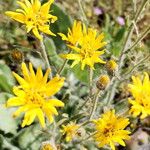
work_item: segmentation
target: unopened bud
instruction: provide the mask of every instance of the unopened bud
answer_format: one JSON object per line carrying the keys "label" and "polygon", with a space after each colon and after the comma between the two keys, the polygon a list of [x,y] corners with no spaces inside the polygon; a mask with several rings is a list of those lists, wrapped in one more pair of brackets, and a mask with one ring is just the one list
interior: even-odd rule
{"label": "unopened bud", "polygon": [[117,64],[115,61],[116,60],[110,60],[106,63],[106,67],[109,72],[114,72],[116,69],[118,65]]}
{"label": "unopened bud", "polygon": [[110,81],[110,79],[108,75],[101,75],[98,80],[96,84],[97,88],[101,90],[104,90],[106,88]]}
{"label": "unopened bud", "polygon": [[23,60],[23,53],[20,51],[16,49],[12,51],[11,56],[12,60],[17,63],[21,63]]}

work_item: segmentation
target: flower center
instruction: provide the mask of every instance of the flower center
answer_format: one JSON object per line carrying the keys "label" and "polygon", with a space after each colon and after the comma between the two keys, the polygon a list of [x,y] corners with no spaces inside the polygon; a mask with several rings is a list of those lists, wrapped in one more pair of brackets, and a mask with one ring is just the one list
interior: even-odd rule
{"label": "flower center", "polygon": [[44,103],[45,102],[43,93],[37,90],[30,88],[32,89],[26,89],[25,91],[26,95],[27,99],[26,97],[27,103],[28,104],[34,104],[38,106],[38,107],[42,107]]}
{"label": "flower center", "polygon": [[92,52],[91,54],[90,50],[83,49],[81,52],[81,57],[82,55],[83,59],[88,58],[92,56]]}
{"label": "flower center", "polygon": [[108,123],[106,128],[104,128],[103,134],[107,137],[112,136],[114,132],[114,126],[113,125]]}

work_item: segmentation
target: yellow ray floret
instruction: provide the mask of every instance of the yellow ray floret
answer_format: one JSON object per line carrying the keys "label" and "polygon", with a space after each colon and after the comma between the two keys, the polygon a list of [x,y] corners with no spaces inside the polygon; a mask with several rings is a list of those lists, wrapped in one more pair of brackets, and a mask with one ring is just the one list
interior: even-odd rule
{"label": "yellow ray floret", "polygon": [[45,127],[45,116],[46,116],[51,124],[53,121],[53,117],[54,115],[58,115],[58,113],[55,107],[63,107],[64,103],[57,99],[51,97],[58,92],[63,85],[64,83],[64,78],[57,76],[52,79],[53,80],[48,81],[48,76],[50,71],[48,68],[44,76],[42,70],[39,66],[36,73],[34,71],[31,62],[29,65],[29,70],[24,62],[23,64],[22,62],[22,71],[23,77],[22,77],[17,74],[13,72],[13,74],[17,80],[20,85],[13,88],[13,91],[15,95],[15,97],[9,98],[6,104],[7,107],[12,107],[16,106],[19,107],[16,112],[14,112],[13,116],[15,117],[19,116],[22,112],[25,112],[24,119],[22,123],[22,127],[27,126],[25,125],[30,125],[35,119],[37,117],[40,123],[43,128]]}
{"label": "yellow ray floret", "polygon": [[60,130],[63,134],[64,135],[66,136],[66,142],[70,142],[72,139],[76,137],[78,129],[79,129],[79,125],[72,122],[68,124],[65,126],[66,125],[62,125],[62,130]]}
{"label": "yellow ray floret", "polygon": [[81,40],[83,36],[82,29],[82,25],[80,21],[74,21],[72,28],[71,30],[69,27],[68,32],[66,37],[66,35],[62,33],[57,33],[61,36],[62,40],[67,41],[68,45],[74,45],[74,46],[78,44]]}
{"label": "yellow ray floret", "polygon": [[91,28],[89,28],[87,29],[84,24],[81,24],[81,22],[76,22],[75,20],[72,31],[69,29],[68,35],[66,36],[62,34],[58,34],[62,36],[62,39],[70,43],[70,44],[67,45],[74,51],[74,53],[68,54],[62,54],[61,56],[66,59],[73,60],[71,67],[73,67],[79,63],[81,63],[81,68],[83,71],[86,65],[87,65],[92,69],[94,69],[94,64],[96,63],[100,63],[104,64],[105,63],[100,57],[103,53],[104,55],[104,50],[99,50],[102,49],[106,44],[106,42],[102,42],[102,41],[104,38],[104,34],[98,34],[96,30]]}
{"label": "yellow ray floret", "polygon": [[145,76],[143,80],[143,81],[138,77],[133,76],[132,78],[133,82],[133,84],[129,84],[129,89],[132,94],[134,99],[129,98],[129,102],[130,102],[132,106],[131,105],[130,113],[133,114],[134,117],[136,117],[140,115],[140,118],[143,119],[148,116],[150,115],[150,81],[148,73],[144,72]]}
{"label": "yellow ray floret", "polygon": [[102,115],[102,117],[97,120],[94,120],[95,127],[96,131],[96,134],[94,136],[95,141],[97,141],[99,147],[104,147],[106,145],[110,145],[111,149],[114,150],[115,150],[115,143],[117,143],[123,146],[125,146],[125,144],[123,140],[129,140],[130,138],[128,134],[130,134],[130,132],[124,129],[126,128],[129,123],[129,119],[121,117],[119,117],[115,114],[115,110],[111,110],[113,111],[108,111]]}
{"label": "yellow ray floret", "polygon": [[41,4],[40,0],[31,0],[31,2],[28,0],[24,0],[22,1],[17,1],[18,5],[19,3],[20,8],[15,11],[17,12],[10,11],[6,11],[6,15],[7,15],[13,19],[23,24],[25,24],[27,31],[28,32],[32,31],[35,36],[39,39],[42,40],[42,36],[40,35],[39,31],[47,34],[55,36],[55,34],[50,31],[49,27],[50,23],[54,23],[57,19],[57,17],[50,14],[49,15],[49,10],[51,6],[51,5],[54,1],[55,0],[50,0],[46,3],[42,5]]}

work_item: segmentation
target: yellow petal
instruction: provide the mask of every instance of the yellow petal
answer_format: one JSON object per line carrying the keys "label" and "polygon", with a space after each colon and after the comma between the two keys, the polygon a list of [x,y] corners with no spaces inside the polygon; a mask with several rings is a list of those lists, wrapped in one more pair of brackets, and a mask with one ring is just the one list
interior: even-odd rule
{"label": "yellow petal", "polygon": [[68,39],[66,35],[62,33],[57,33],[60,37],[61,35],[62,40],[67,41]]}
{"label": "yellow petal", "polygon": [[44,114],[41,109],[38,109],[36,110],[37,116],[42,127],[45,128],[45,121]]}
{"label": "yellow petal", "polygon": [[27,79],[29,81],[30,76],[29,78],[29,72],[25,63],[23,61],[22,66],[21,68],[22,70],[23,75],[26,81]]}
{"label": "yellow petal", "polygon": [[28,86],[28,84],[24,79],[14,72],[13,73],[14,77],[16,78],[20,85],[25,86],[23,87]]}
{"label": "yellow petal", "polygon": [[42,78],[43,80],[43,75],[41,67],[38,67],[36,74],[36,77],[37,81],[42,81],[43,83]]}
{"label": "yellow petal", "polygon": [[38,29],[36,27],[32,29],[33,33],[39,40],[43,40],[42,36],[40,35]]}
{"label": "yellow petal", "polygon": [[62,101],[55,99],[50,99],[50,101],[49,99],[47,103],[51,104],[53,106],[60,107],[64,107],[64,103]]}
{"label": "yellow petal", "polygon": [[25,16],[23,14],[15,12],[9,11],[8,11],[4,13],[6,14],[6,15],[17,21],[21,23],[24,23],[25,21]]}
{"label": "yellow petal", "polygon": [[58,92],[63,85],[64,83],[64,78],[57,76],[55,77],[51,80],[48,82],[46,86],[48,94],[47,92],[47,94],[50,96],[51,96]]}
{"label": "yellow petal", "polygon": [[10,97],[6,103],[6,107],[18,106],[23,105],[25,104],[25,100],[21,99],[18,97],[12,97],[11,99]]}

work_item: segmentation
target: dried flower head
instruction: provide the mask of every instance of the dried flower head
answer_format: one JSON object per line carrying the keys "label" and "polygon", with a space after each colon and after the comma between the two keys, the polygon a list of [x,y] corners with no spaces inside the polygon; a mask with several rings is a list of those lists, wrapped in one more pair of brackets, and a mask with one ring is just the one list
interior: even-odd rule
{"label": "dried flower head", "polygon": [[66,136],[66,141],[69,142],[78,135],[78,132],[77,132],[79,128],[79,125],[76,124],[72,122],[68,124],[65,126],[66,125],[62,125],[62,128],[64,129],[60,130],[63,134],[64,135]]}
{"label": "dried flower head", "polygon": [[13,87],[13,91],[15,95],[15,97],[9,98],[6,104],[7,107],[10,107],[19,106],[19,109],[12,115],[15,117],[19,116],[22,112],[26,112],[25,113],[24,119],[22,123],[22,127],[29,125],[33,122],[36,117],[37,117],[40,123],[43,128],[45,127],[45,114],[51,123],[53,122],[53,115],[58,115],[58,113],[55,107],[63,107],[64,103],[59,100],[56,99],[51,97],[52,96],[58,92],[63,85],[64,83],[64,78],[62,78],[58,76],[54,77],[52,80],[48,81],[47,82],[50,71],[48,68],[44,76],[40,67],[38,68],[36,74],[34,71],[31,62],[29,65],[29,71],[25,63],[22,63],[22,69],[23,77],[22,77],[17,74],[13,72],[13,74],[17,80],[20,85],[19,86],[15,86]]}
{"label": "dried flower head", "polygon": [[142,119],[150,115],[150,82],[148,73],[144,72],[145,76],[143,80],[143,81],[138,77],[133,76],[132,78],[133,82],[133,84],[129,84],[129,89],[132,94],[134,99],[129,98],[129,102],[132,106],[131,105],[130,113],[133,114],[134,117],[136,117],[140,115],[141,120]]}
{"label": "dried flower head", "polygon": [[11,55],[12,61],[16,62],[17,63],[21,63],[23,61],[23,57],[24,57],[22,52],[16,49],[14,49],[13,51],[12,49]]}
{"label": "dried flower head", "polygon": [[98,89],[103,90],[105,89],[110,82],[110,79],[108,75],[101,75],[98,80],[96,84]]}
{"label": "dried flower head", "polygon": [[[77,27],[78,24],[79,31],[74,32],[74,27],[72,31],[72,33],[69,29],[68,37],[65,37],[65,35],[61,35],[63,40],[70,42],[71,37],[72,38],[74,42],[71,42],[75,44],[71,45],[67,45],[76,53],[66,54],[62,54],[61,56],[66,59],[73,60],[71,67],[73,67],[78,64],[81,63],[81,68],[83,71],[86,65],[87,65],[92,69],[94,69],[94,64],[96,63],[100,63],[104,64],[105,63],[100,57],[103,53],[104,55],[104,50],[99,50],[102,49],[106,44],[106,42],[102,42],[102,41],[104,38],[104,34],[98,34],[96,30],[91,28],[86,28],[86,26],[85,25],[80,23],[80,22],[74,23]],[[77,37],[79,38],[76,38]]]}
{"label": "dried flower head", "polygon": [[55,36],[55,34],[50,31],[49,26],[50,23],[54,23],[57,19],[57,17],[50,14],[49,15],[49,10],[51,6],[51,5],[54,1],[55,0],[50,0],[46,3],[42,5],[41,4],[40,0],[31,0],[31,2],[28,0],[24,0],[23,2],[19,1],[17,1],[21,8],[17,9],[16,12],[10,11],[6,11],[6,15],[7,15],[13,19],[25,25],[28,33],[29,32],[32,31],[35,36],[39,39],[42,40],[42,36],[40,35],[39,31],[47,34]]}
{"label": "dried flower head", "polygon": [[102,147],[106,145],[110,145],[111,149],[114,150],[115,150],[115,143],[119,143],[120,145],[125,146],[125,144],[123,140],[129,140],[130,138],[128,134],[130,134],[130,132],[126,130],[125,131],[125,127],[129,124],[129,119],[121,117],[119,117],[115,114],[115,110],[111,110],[113,111],[109,111],[103,114],[102,117],[97,120],[94,120],[94,121],[96,132],[94,136],[95,141],[97,141],[99,147]]}

